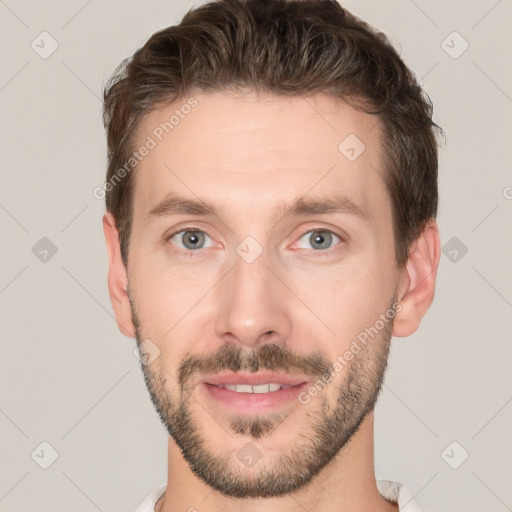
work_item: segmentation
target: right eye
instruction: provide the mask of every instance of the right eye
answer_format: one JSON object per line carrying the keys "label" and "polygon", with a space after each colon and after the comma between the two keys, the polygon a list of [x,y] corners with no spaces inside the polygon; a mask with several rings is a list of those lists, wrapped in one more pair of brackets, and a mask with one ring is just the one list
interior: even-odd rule
{"label": "right eye", "polygon": [[208,246],[204,246],[206,238],[211,239],[205,232],[194,228],[185,228],[171,234],[167,237],[167,241],[171,242],[172,245],[176,246],[180,249],[178,250],[173,249],[174,252],[184,254],[191,255],[199,250],[204,248],[213,247],[213,243]]}

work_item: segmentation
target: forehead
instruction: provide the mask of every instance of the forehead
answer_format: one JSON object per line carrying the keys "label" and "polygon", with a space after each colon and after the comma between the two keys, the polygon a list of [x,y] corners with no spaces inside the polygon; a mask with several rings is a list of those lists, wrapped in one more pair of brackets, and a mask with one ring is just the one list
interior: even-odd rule
{"label": "forehead", "polygon": [[326,94],[288,97],[252,92],[197,92],[151,112],[143,118],[138,128],[134,148],[152,147],[138,164],[134,177],[134,217],[145,215],[170,193],[221,203],[228,202],[247,216],[251,205],[270,214],[272,209],[305,194],[316,196],[340,192],[368,212],[370,217],[379,217],[379,209],[390,209],[382,177],[383,163],[381,152],[381,124],[377,117],[357,110],[343,101]]}

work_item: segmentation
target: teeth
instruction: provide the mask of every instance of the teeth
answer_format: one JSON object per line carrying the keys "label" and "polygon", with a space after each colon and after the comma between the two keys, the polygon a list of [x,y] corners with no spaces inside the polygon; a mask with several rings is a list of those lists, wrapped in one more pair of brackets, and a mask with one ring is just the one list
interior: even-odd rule
{"label": "teeth", "polygon": [[272,383],[267,384],[255,385],[254,386],[246,384],[228,384],[219,386],[232,391],[243,393],[263,393],[274,392],[280,390],[282,386],[280,384]]}

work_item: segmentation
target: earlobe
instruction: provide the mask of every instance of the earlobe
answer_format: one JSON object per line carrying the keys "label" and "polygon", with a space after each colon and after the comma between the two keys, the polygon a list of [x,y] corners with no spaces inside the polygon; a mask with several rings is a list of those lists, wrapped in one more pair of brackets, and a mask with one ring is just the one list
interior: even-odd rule
{"label": "earlobe", "polygon": [[135,329],[133,325],[129,298],[127,292],[128,282],[126,268],[122,260],[121,255],[119,239],[119,235],[114,217],[110,212],[106,212],[103,217],[103,228],[107,249],[109,266],[108,277],[108,285],[110,298],[115,314],[118,327],[123,334],[131,338],[135,338]]}
{"label": "earlobe", "polygon": [[406,266],[403,270],[399,287],[399,293],[398,298],[403,306],[396,316],[393,325],[393,336],[400,337],[409,336],[417,330],[423,317],[429,309],[434,297],[436,279],[440,256],[440,241],[437,223],[432,219],[417,240],[413,243]]}

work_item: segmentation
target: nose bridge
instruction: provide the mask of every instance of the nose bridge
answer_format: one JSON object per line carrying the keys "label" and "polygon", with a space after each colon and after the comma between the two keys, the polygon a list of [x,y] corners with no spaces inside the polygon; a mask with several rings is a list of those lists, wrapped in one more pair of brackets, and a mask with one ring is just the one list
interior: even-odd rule
{"label": "nose bridge", "polygon": [[288,338],[291,328],[291,321],[287,307],[287,289],[276,277],[274,271],[270,270],[271,263],[268,253],[258,244],[248,236],[236,249],[233,260],[233,266],[231,271],[222,282],[220,293],[220,302],[216,322],[216,331],[218,335],[248,346],[255,346],[262,342],[265,334],[270,332],[277,333],[279,338]]}

